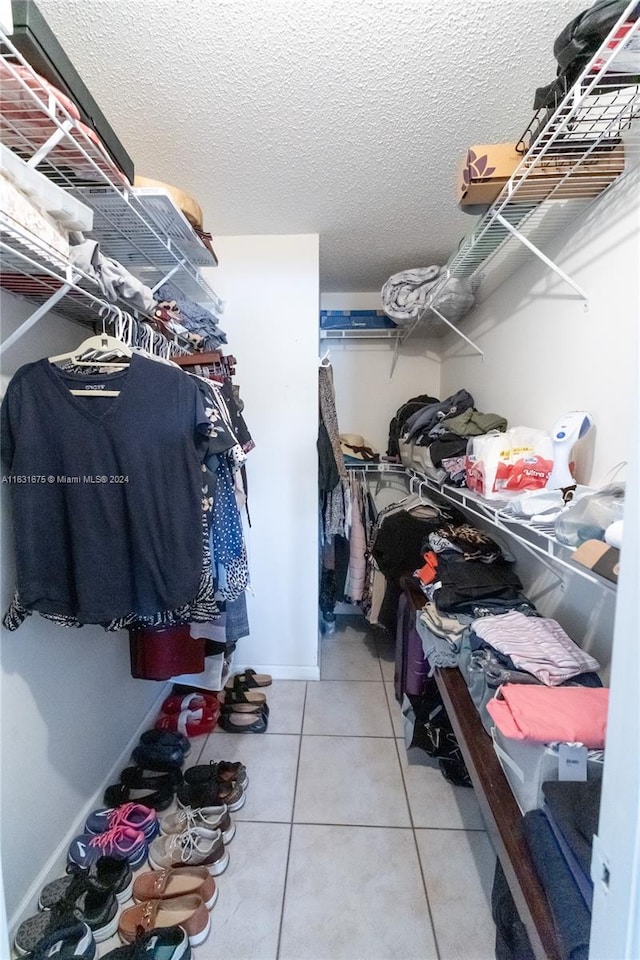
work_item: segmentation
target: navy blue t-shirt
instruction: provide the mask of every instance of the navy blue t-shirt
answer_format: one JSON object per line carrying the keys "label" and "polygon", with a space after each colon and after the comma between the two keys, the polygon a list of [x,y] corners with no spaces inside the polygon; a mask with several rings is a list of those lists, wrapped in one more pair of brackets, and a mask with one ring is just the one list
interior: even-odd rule
{"label": "navy blue t-shirt", "polygon": [[[207,430],[207,421],[197,386],[180,370],[134,354],[127,370],[102,376],[65,373],[45,359],[21,367],[10,381],[2,406],[2,458],[5,469],[2,480],[11,486],[19,600],[29,609],[75,617],[83,623],[103,623],[131,613],[147,616],[191,602],[197,595],[203,561],[202,506],[202,469],[197,436]],[[74,396],[69,390],[98,389],[120,390],[118,397]]]}

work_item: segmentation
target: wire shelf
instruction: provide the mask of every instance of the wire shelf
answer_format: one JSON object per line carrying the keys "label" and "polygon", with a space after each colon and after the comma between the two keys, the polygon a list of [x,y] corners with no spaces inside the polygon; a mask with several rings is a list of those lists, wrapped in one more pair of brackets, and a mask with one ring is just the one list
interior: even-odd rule
{"label": "wire shelf", "polygon": [[320,329],[320,340],[397,340],[401,335],[401,329],[391,329],[387,328],[381,329],[370,328],[366,329],[362,328],[357,328],[353,329]]}
{"label": "wire shelf", "polygon": [[616,585],[575,561],[571,559],[573,548],[562,543],[546,530],[545,525],[538,527],[529,521],[506,516],[501,512],[506,505],[506,501],[488,501],[472,491],[465,488],[458,488],[439,483],[411,468],[406,470],[410,478],[452,503],[475,515],[514,540],[526,549],[535,553],[546,563],[567,569],[585,579],[610,591],[616,591]]}
{"label": "wire shelf", "polygon": [[[188,258],[189,241],[185,224],[191,232],[191,237],[195,236],[187,221],[181,222],[182,213],[174,207],[168,195],[164,196],[164,204],[155,196],[150,205],[148,197],[131,192],[123,194],[99,187],[85,187],[72,189],[73,194],[94,210],[94,229],[89,236],[99,240],[102,252],[118,261],[143,282],[153,288],[171,274],[171,280],[181,289],[185,296],[199,302],[205,300],[215,305],[218,317],[222,315],[222,302],[199,273],[198,266]],[[213,257],[199,241],[198,261],[204,266],[214,266]],[[170,229],[168,234],[163,233],[162,228],[153,221],[157,214]]]}
{"label": "wire shelf", "polygon": [[167,195],[143,198],[137,196],[94,132],[80,120],[74,104],[37,74],[5,35],[0,32],[0,134],[2,142],[28,163],[59,185],[73,193],[95,210],[94,229],[91,236],[100,242],[104,253],[117,259],[142,281],[153,286],[171,273],[171,279],[187,298],[223,307],[221,301],[199,273],[199,266],[216,266],[216,260]]}
{"label": "wire shelf", "polygon": [[540,129],[541,119],[549,115],[542,110],[528,129],[528,151],[498,197],[451,257],[421,314],[404,332],[403,341],[418,331],[430,330],[438,321],[431,309],[450,277],[470,280],[479,303],[535,253],[553,269],[561,273],[542,253],[550,240],[572,222],[629,172],[640,153],[640,70],[630,73],[621,66],[628,55],[628,44],[639,42],[640,19],[630,24],[622,41],[616,44],[612,40],[637,5],[632,1],[603,44],[545,125]]}
{"label": "wire shelf", "polygon": [[[135,319],[156,327],[155,320],[121,298],[116,305],[105,299],[99,283],[55,250],[0,212],[0,287],[38,306],[34,314],[22,324],[20,329],[26,330],[34,323],[43,309],[56,310],[56,298],[64,298],[64,318],[92,327],[98,319],[105,323],[105,314],[112,315],[115,307],[132,315]],[[155,330],[157,343],[168,340],[173,351],[180,354],[190,352],[190,346],[177,337],[172,339]],[[15,332],[3,341],[0,352],[8,348],[19,337]]]}

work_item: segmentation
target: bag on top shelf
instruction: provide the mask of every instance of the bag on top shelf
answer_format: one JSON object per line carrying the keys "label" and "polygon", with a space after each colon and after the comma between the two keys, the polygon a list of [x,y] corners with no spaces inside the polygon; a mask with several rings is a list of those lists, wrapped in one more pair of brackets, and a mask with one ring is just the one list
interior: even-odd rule
{"label": "bag on top shelf", "polygon": [[484,435],[470,438],[467,447],[466,483],[469,489],[488,499],[504,499],[513,494],[545,487],[553,466],[553,450],[550,435],[538,429],[520,426],[511,428],[504,433],[492,431]]}

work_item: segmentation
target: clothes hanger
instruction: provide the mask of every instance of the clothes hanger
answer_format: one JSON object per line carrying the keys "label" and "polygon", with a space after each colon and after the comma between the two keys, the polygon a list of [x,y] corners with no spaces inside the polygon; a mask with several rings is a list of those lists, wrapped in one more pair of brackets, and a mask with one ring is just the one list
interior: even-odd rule
{"label": "clothes hanger", "polygon": [[[130,348],[123,340],[106,333],[105,317],[104,308],[99,311],[103,321],[103,332],[83,340],[72,352],[48,358],[50,364],[68,362],[75,366],[98,366],[108,368],[110,372],[118,372],[128,368],[128,363],[114,362],[101,358],[118,357],[130,360],[133,354]],[[116,397],[120,395],[120,390],[94,389],[88,387],[82,390],[70,389],[70,393],[75,396],[102,397]],[[117,307],[108,307],[107,309],[115,312],[116,322],[123,323],[122,311]]]}
{"label": "clothes hanger", "polygon": [[[123,364],[109,364],[107,360],[101,361],[101,356],[105,355],[131,359],[132,351],[123,340],[106,333],[104,314],[103,317],[103,329],[102,333],[92,336],[84,340],[73,350],[67,353],[48,358],[49,362],[53,364],[69,361],[78,366],[95,366],[97,362],[102,366],[116,366],[123,370]],[[118,316],[122,315],[119,308],[115,308],[118,312]]]}

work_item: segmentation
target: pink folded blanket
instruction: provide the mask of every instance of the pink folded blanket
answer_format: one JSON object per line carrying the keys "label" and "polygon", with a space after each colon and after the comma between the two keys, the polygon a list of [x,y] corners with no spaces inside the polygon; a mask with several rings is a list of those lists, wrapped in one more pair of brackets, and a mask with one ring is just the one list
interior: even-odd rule
{"label": "pink folded blanket", "polygon": [[603,749],[605,740],[609,690],[604,688],[570,687],[551,687],[517,684],[503,684],[494,699],[489,701],[487,709],[501,733],[508,738],[544,743],[559,742],[579,742],[592,749]]}

